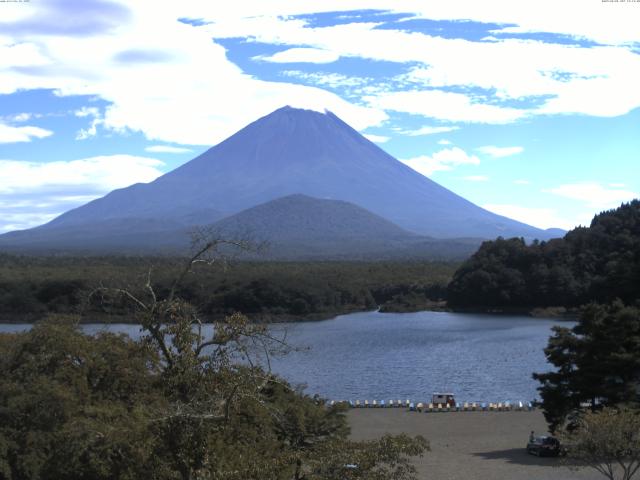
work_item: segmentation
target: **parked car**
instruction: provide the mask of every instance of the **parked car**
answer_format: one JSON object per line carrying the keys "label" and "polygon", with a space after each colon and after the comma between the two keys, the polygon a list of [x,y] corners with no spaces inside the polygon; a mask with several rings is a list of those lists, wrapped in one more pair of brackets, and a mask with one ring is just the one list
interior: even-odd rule
{"label": "parked car", "polygon": [[528,442],[527,447],[527,453],[539,456],[557,456],[564,452],[558,439],[552,436],[537,436]]}

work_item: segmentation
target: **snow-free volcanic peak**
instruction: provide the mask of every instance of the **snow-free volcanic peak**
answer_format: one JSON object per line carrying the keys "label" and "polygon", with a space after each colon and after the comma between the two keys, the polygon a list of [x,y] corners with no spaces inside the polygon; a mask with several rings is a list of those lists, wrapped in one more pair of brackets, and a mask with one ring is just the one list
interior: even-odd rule
{"label": "snow-free volcanic peak", "polygon": [[[294,194],[303,194],[315,198],[347,201],[366,209],[411,232],[440,238],[463,237],[494,238],[498,236],[519,236],[544,239],[550,236],[544,231],[492,213],[477,206],[411,169],[371,142],[332,113],[298,109],[286,106],[257,120],[189,162],[148,184],[137,184],[114,191],[103,197],[66,213],[44,226],[37,228],[39,235],[45,235],[47,230],[87,226],[100,222],[131,223],[131,228],[141,227],[150,220],[171,225],[185,225],[206,224],[274,199]],[[102,234],[109,235],[108,229]]]}

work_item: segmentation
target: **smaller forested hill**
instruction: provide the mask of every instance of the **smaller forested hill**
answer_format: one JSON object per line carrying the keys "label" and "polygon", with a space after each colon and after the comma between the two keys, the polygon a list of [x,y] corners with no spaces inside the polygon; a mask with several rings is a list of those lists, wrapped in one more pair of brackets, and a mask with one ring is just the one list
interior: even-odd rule
{"label": "smaller forested hill", "polygon": [[640,200],[636,200],[595,216],[589,227],[579,227],[567,233],[564,238],[526,245],[522,238],[502,239],[483,243],[479,250],[458,269],[448,287],[448,302],[453,307],[537,307],[556,306],[575,307],[592,301],[609,302],[617,297],[628,304],[640,300]]}

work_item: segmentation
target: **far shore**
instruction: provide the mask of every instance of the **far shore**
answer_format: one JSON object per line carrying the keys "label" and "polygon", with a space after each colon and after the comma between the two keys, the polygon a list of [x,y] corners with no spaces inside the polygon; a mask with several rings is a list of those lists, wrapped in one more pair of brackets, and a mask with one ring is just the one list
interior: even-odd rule
{"label": "far shore", "polygon": [[[248,314],[249,319],[255,323],[292,323],[311,322],[327,320],[340,316],[355,313],[373,312],[388,313],[444,312],[468,314],[509,315],[527,316],[534,318],[554,318],[560,320],[576,320],[578,316],[578,309],[569,309],[562,307],[533,308],[529,307],[491,308],[449,308],[442,302],[432,302],[431,304],[423,305],[418,308],[403,306],[398,307],[383,305],[373,309],[366,309],[354,307],[330,312],[318,312],[301,315],[283,314]],[[132,315],[102,315],[93,313],[89,316],[82,316],[80,324],[110,323],[133,324],[139,323]],[[44,319],[44,316],[31,315],[19,316],[0,312],[0,324],[32,324]],[[204,318],[205,323],[211,323],[224,320],[224,315],[214,317]]]}
{"label": "far shore", "polygon": [[594,480],[602,478],[600,474],[590,469],[574,471],[562,466],[559,458],[541,458],[527,454],[525,448],[530,431],[535,431],[537,435],[547,434],[547,425],[541,411],[424,413],[410,412],[405,409],[359,409],[350,409],[347,414],[351,430],[351,437],[355,440],[372,440],[386,433],[397,434],[421,435],[430,441],[431,451],[414,460],[419,479],[465,480]]}

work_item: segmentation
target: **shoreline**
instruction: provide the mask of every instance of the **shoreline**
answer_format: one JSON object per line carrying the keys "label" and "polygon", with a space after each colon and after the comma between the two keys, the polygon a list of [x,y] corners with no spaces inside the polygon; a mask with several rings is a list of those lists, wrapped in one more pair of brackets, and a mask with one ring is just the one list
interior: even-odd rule
{"label": "shoreline", "polygon": [[[302,323],[328,320],[339,316],[357,313],[373,312],[388,313],[444,312],[466,314],[482,314],[502,316],[512,315],[525,316],[533,318],[553,318],[562,321],[576,321],[580,310],[576,308],[554,307],[538,308],[527,307],[499,308],[451,308],[441,302],[432,302],[431,304],[421,305],[414,308],[409,307],[394,309],[383,304],[374,308],[363,308],[353,307],[331,312],[320,312],[305,314],[301,316],[290,314],[246,314],[252,323],[262,324],[281,323]],[[93,314],[91,316],[81,317],[80,324],[112,323],[127,324],[139,324],[133,316],[121,316]],[[46,316],[27,315],[16,319],[15,315],[4,314],[0,313],[0,324],[34,324],[46,318]],[[212,323],[223,320],[226,315],[218,315],[204,319],[204,323]],[[60,314],[73,316],[78,314]]]}

